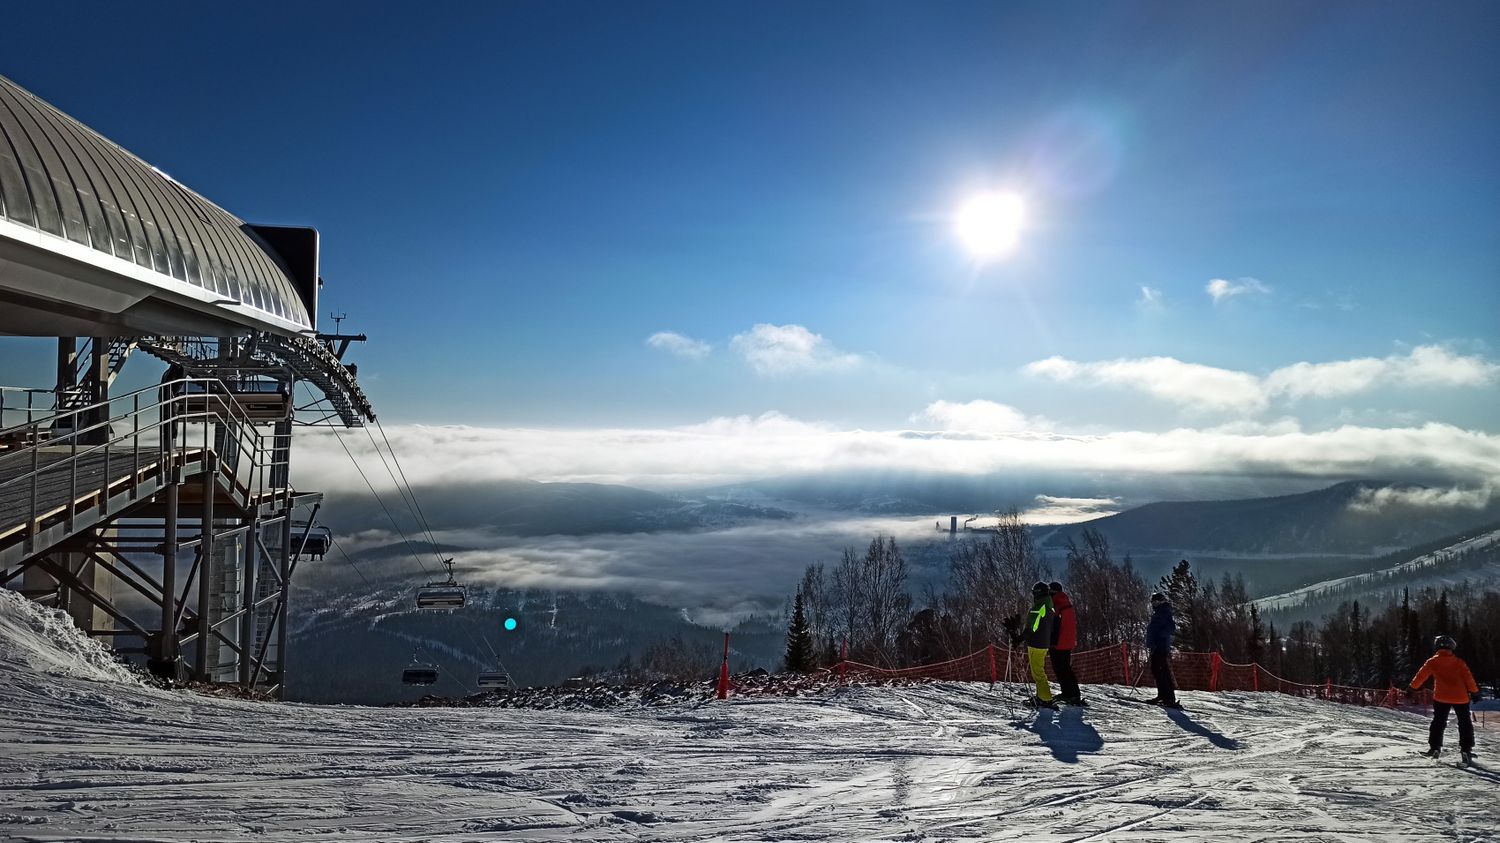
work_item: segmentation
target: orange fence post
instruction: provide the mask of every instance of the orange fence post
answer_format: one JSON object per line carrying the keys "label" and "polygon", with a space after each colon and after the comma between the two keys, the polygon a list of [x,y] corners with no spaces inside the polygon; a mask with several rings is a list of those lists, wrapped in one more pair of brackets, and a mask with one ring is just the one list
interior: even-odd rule
{"label": "orange fence post", "polygon": [[727,699],[730,684],[728,663],[730,634],[725,631],[724,638],[724,642],[723,659],[718,683],[717,694],[718,699],[722,700]]}
{"label": "orange fence post", "polygon": [[989,661],[990,679],[990,685],[992,689],[997,680],[997,672],[995,650],[993,643],[987,645]]}
{"label": "orange fence post", "polygon": [[1261,668],[1257,663],[1252,663],[1252,676],[1253,690],[1259,692],[1259,673]]}
{"label": "orange fence post", "polygon": [[839,684],[842,685],[845,683],[845,675],[848,651],[847,638],[842,641],[841,658],[839,664]]}
{"label": "orange fence post", "polygon": [[1128,651],[1128,646],[1126,642],[1122,641],[1120,647],[1122,660],[1124,685],[1131,686],[1129,658]]}
{"label": "orange fence post", "polygon": [[1331,678],[1327,678],[1325,682],[1325,699],[1330,700],[1332,699],[1331,686]]}
{"label": "orange fence post", "polygon": [[1209,688],[1210,691],[1218,691],[1220,671],[1222,661],[1221,654],[1216,651],[1211,654]]}

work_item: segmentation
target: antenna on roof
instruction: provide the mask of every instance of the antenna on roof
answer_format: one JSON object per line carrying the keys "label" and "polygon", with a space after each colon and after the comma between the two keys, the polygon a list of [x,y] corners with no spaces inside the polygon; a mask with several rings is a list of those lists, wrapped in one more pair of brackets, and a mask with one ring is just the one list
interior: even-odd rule
{"label": "antenna on roof", "polygon": [[341,333],[340,327],[343,320],[348,316],[346,312],[341,313],[337,313],[330,311],[330,317],[335,323],[335,334]]}

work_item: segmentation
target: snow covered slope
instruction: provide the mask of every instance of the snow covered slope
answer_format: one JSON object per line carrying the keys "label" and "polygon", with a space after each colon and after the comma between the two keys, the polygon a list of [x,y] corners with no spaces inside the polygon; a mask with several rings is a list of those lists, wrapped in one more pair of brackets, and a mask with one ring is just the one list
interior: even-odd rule
{"label": "snow covered slope", "polygon": [[[68,671],[68,662],[92,663],[99,651],[68,628],[39,633],[36,609],[0,595],[0,840],[220,841],[571,840],[991,840],[1068,841],[1341,840],[1500,840],[1500,775],[1418,759],[1426,725],[1419,715],[1339,706],[1266,694],[1186,694],[1187,714],[1134,703],[1125,690],[1093,688],[1094,707],[1033,716],[1009,703],[1020,689],[965,685],[849,689],[830,698],[747,698],[695,707],[576,712],[487,709],[375,709],[256,703],[167,692],[120,680],[104,667]],[[1496,732],[1481,732],[1481,754],[1492,755]]]}
{"label": "snow covered slope", "polygon": [[1435,551],[1419,555],[1388,568],[1322,581],[1284,593],[1269,596],[1253,601],[1264,611],[1281,610],[1309,603],[1324,597],[1335,596],[1341,599],[1365,599],[1366,595],[1394,590],[1404,586],[1414,589],[1430,585],[1449,586],[1462,582],[1500,582],[1500,565],[1491,563],[1476,569],[1446,570],[1445,565],[1461,554],[1481,550],[1489,550],[1500,543],[1500,529],[1479,534]]}

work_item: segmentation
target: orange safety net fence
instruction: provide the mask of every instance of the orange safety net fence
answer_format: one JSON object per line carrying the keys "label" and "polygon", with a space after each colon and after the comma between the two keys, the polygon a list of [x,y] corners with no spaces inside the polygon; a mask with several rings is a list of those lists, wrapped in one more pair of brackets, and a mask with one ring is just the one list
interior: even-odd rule
{"label": "orange safety net fence", "polygon": [[[1408,702],[1423,705],[1431,703],[1431,690],[1422,690],[1409,697],[1402,687],[1369,688],[1338,685],[1328,681],[1318,684],[1298,683],[1282,678],[1258,663],[1237,664],[1224,661],[1218,653],[1173,652],[1170,659],[1177,690],[1206,691],[1254,691],[1273,692],[1351,704],[1394,708]],[[833,670],[841,681],[868,679],[899,679],[944,681],[1031,682],[1027,651],[991,644],[968,655],[937,663],[899,668],[884,668],[844,658]],[[1155,687],[1146,651],[1123,643],[1107,647],[1073,652],[1071,663],[1079,683]],[[1046,663],[1047,678],[1056,681],[1050,657]]]}

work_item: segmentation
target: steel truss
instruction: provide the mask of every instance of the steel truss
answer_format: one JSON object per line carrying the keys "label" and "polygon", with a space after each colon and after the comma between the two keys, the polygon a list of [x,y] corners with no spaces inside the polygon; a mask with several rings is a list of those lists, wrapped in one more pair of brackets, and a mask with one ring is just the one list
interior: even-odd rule
{"label": "steel truss", "polygon": [[[288,480],[292,417],[270,421],[250,418],[226,383],[244,377],[238,372],[218,377],[179,378],[131,394],[54,410],[0,431],[0,587],[21,579],[26,596],[69,610],[80,627],[91,636],[110,638],[119,652],[145,655],[152,671],[164,677],[236,685],[245,690],[284,695],[290,588],[322,502],[322,493],[293,491]],[[294,528],[294,512],[312,507],[301,528]]]}

